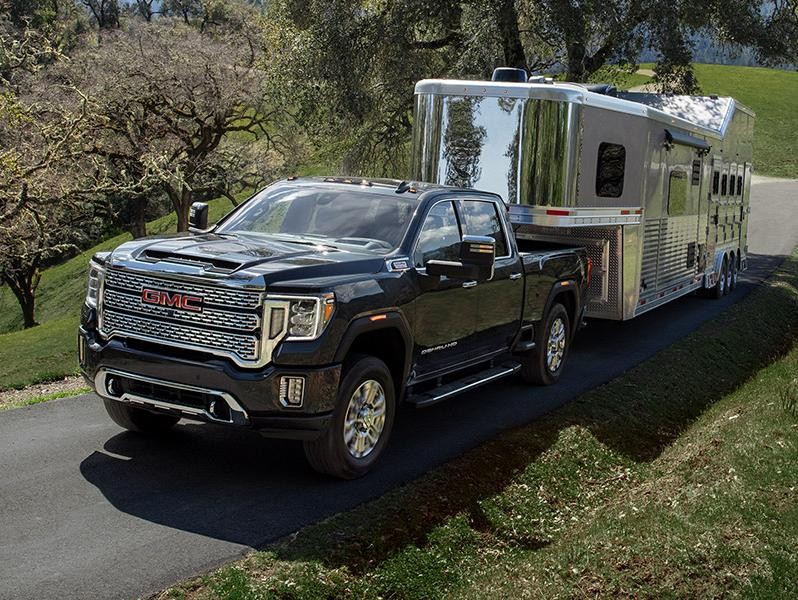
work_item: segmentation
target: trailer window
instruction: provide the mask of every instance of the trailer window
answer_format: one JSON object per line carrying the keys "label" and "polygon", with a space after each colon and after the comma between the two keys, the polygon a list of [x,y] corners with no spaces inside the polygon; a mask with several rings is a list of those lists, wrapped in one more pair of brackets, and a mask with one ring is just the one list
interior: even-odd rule
{"label": "trailer window", "polygon": [[670,176],[668,198],[668,212],[669,216],[682,216],[686,214],[687,201],[688,195],[688,180],[686,172],[679,170],[673,170]]}
{"label": "trailer window", "polygon": [[600,197],[611,197],[616,198],[621,196],[623,192],[626,153],[623,145],[605,142],[599,144],[596,177],[596,195]]}
{"label": "trailer window", "polygon": [[718,195],[720,190],[720,172],[715,170],[713,174],[712,195]]}
{"label": "trailer window", "polygon": [[499,216],[496,209],[496,205],[490,202],[480,201],[461,201],[464,233],[468,235],[486,236],[493,238],[496,242],[495,257],[501,258],[509,255],[507,244]]}
{"label": "trailer window", "polygon": [[421,269],[428,260],[442,260],[455,261],[459,259],[459,246],[461,239],[460,231],[455,211],[452,203],[447,201],[436,204],[430,210],[426,217],[417,241],[413,257],[415,266]]}
{"label": "trailer window", "polygon": [[721,195],[723,196],[727,196],[728,188],[728,177],[727,173],[722,175],[721,186]]}
{"label": "trailer window", "polygon": [[743,193],[743,177],[738,175],[737,180],[737,195],[742,195]]}

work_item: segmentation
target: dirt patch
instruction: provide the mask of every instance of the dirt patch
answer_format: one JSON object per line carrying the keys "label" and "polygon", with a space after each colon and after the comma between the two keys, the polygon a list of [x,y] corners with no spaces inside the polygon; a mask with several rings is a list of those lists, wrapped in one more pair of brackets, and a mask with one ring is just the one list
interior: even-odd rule
{"label": "dirt patch", "polygon": [[16,390],[12,390],[0,391],[0,407],[9,404],[15,404],[24,402],[32,399],[55,394],[65,394],[71,392],[80,393],[86,389],[86,382],[81,376],[75,376],[52,382],[37,384],[24,388]]}

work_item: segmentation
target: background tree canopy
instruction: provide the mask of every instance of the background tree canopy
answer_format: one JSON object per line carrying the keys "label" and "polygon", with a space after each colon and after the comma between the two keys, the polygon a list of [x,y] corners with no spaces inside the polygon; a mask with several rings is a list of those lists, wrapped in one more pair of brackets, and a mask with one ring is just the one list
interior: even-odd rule
{"label": "background tree canopy", "polygon": [[407,170],[414,83],[428,77],[487,78],[495,66],[515,66],[583,83],[605,72],[607,66],[632,72],[642,50],[656,53],[655,82],[664,90],[694,92],[697,87],[690,63],[693,45],[708,38],[731,49],[744,47],[765,64],[798,63],[798,0],[709,0],[699,3],[676,0],[471,0],[444,2],[428,0],[81,0],[0,0],[0,280],[16,294],[28,327],[34,324],[35,293],[41,269],[119,230],[145,236],[147,220],[174,210],[179,230],[185,230],[191,202],[225,195],[234,205],[242,194],[284,174],[326,172],[403,177]]}

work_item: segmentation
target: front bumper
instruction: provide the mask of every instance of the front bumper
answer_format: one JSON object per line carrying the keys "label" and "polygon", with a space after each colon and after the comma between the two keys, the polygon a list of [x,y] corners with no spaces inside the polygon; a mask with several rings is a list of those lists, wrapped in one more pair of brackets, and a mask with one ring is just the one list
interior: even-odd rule
{"label": "front bumper", "polygon": [[[253,428],[266,436],[299,439],[312,439],[324,432],[332,415],[341,371],[340,364],[317,368],[294,368],[272,365],[256,370],[241,369],[222,359],[199,357],[195,355],[181,356],[180,349],[145,346],[119,339],[100,340],[94,331],[80,327],[78,333],[78,346],[81,372],[99,396],[143,407],[151,411],[178,415],[191,419]],[[280,402],[280,383],[283,376],[304,377],[304,396],[300,407],[289,407]]]}

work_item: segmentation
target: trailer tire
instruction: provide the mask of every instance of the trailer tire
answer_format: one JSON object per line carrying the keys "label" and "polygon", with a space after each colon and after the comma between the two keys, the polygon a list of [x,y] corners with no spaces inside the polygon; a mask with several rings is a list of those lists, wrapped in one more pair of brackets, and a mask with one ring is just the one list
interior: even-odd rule
{"label": "trailer tire", "polygon": [[541,385],[550,385],[556,383],[560,378],[570,348],[571,334],[570,318],[567,311],[561,303],[555,302],[550,308],[536,336],[536,345],[534,350],[520,357],[521,366],[520,375],[525,382]]}
{"label": "trailer tire", "polygon": [[[320,437],[303,443],[306,458],[311,467],[318,472],[342,479],[354,479],[365,475],[379,459],[390,437],[396,411],[395,387],[390,371],[385,363],[376,357],[358,354],[351,357],[345,366],[332,418],[326,430]],[[376,440],[372,441],[368,433],[376,431]],[[382,411],[374,411],[381,406]],[[367,402],[371,394],[375,395]]]}
{"label": "trailer tire", "polygon": [[738,255],[736,254],[731,257],[729,272],[729,278],[727,288],[727,293],[730,293],[735,290],[737,286],[738,274]]}
{"label": "trailer tire", "polygon": [[728,259],[725,255],[722,262],[721,269],[714,287],[711,290],[711,294],[714,299],[721,299],[726,293],[726,288],[728,265]]}
{"label": "trailer tire", "polygon": [[140,408],[134,407],[119,401],[103,398],[105,409],[111,419],[119,426],[130,431],[143,434],[162,434],[176,425],[180,418],[176,416],[155,413]]}

